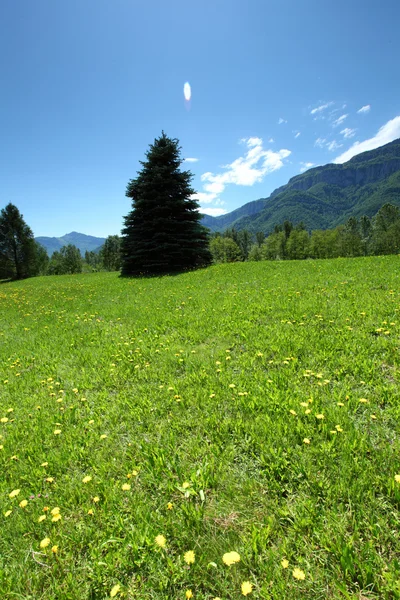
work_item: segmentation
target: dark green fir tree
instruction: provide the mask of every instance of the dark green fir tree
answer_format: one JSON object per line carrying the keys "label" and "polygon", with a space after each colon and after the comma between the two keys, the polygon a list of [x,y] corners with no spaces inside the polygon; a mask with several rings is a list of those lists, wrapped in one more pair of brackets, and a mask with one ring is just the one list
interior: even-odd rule
{"label": "dark green fir tree", "polygon": [[157,274],[181,271],[208,265],[211,261],[211,255],[208,246],[208,230],[200,224],[201,216],[198,210],[198,202],[192,198],[195,190],[190,186],[193,176],[190,171],[181,171],[180,166],[183,161],[180,155],[181,151],[178,140],[169,138],[164,132],[154,142],[146,153],[146,160],[141,162],[142,168],[136,179],[130,181],[127,186],[126,196],[132,198],[132,210],[125,218],[125,226],[122,231],[121,249],[122,267],[122,275]]}

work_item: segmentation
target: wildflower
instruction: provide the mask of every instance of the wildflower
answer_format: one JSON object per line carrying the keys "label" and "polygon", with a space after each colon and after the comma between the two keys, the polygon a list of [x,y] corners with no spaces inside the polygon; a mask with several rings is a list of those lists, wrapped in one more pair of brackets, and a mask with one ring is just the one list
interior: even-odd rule
{"label": "wildflower", "polygon": [[6,517],[10,516],[12,512],[12,510],[9,510],[5,512],[4,515]]}
{"label": "wildflower", "polygon": [[300,580],[304,580],[305,578],[305,574],[301,569],[297,568],[295,568],[292,573],[293,577],[296,579]]}
{"label": "wildflower", "polygon": [[85,476],[82,480],[83,483],[85,484],[91,481],[92,477],[90,476]]}
{"label": "wildflower", "polygon": [[94,511],[91,509],[89,509],[87,514],[90,515],[94,515]]}
{"label": "wildflower", "polygon": [[55,546],[52,546],[51,550],[53,554],[57,554],[58,550],[58,546],[57,545],[53,545]]}
{"label": "wildflower", "polygon": [[191,590],[186,590],[185,596],[187,600],[190,600],[192,598],[193,594]]}
{"label": "wildflower", "polygon": [[225,553],[222,558],[223,562],[227,565],[230,566],[233,564],[240,562],[240,556],[237,552],[233,551],[231,552]]}
{"label": "wildflower", "polygon": [[184,489],[185,489],[189,488],[191,484],[188,482],[183,482],[182,487]]}
{"label": "wildflower", "polygon": [[187,564],[193,564],[195,561],[195,555],[194,551],[190,550],[184,554],[184,559]]}
{"label": "wildflower", "polygon": [[44,467],[48,466],[48,462],[44,462],[39,466]]}
{"label": "wildflower", "polygon": [[376,420],[377,419],[376,415],[372,414],[371,417],[372,420]]}
{"label": "wildflower", "polygon": [[400,484],[400,474],[396,474],[394,477],[395,481]]}
{"label": "wildflower", "polygon": [[344,406],[344,403],[342,402],[337,402],[337,406],[341,406],[340,407]]}
{"label": "wildflower", "polygon": [[11,498],[15,497],[20,493],[20,489],[16,489],[14,490],[9,494],[9,498]]}
{"label": "wildflower", "polygon": [[58,435],[61,434],[61,430],[59,429],[57,429],[53,431],[54,435]]}
{"label": "wildflower", "polygon": [[60,513],[60,508],[58,507],[56,507],[51,510],[51,514],[54,516]]}
{"label": "wildflower", "polygon": [[167,507],[168,510],[172,510],[173,508],[173,504],[170,502],[168,502]]}
{"label": "wildflower", "polygon": [[156,536],[155,541],[156,545],[157,545],[162,548],[165,548],[166,546],[166,538],[162,535],[161,534]]}
{"label": "wildflower", "polygon": [[101,499],[97,496],[95,496],[94,498],[93,496],[93,501],[94,503],[98,503],[100,500]]}
{"label": "wildflower", "polygon": [[253,586],[249,581],[246,581],[241,584],[241,590],[243,595],[246,596],[252,592]]}
{"label": "wildflower", "polygon": [[46,477],[46,482],[52,483],[54,482],[54,478],[52,477],[48,477],[47,479]]}
{"label": "wildflower", "polygon": [[308,406],[308,402],[301,402],[300,405],[305,408]]}
{"label": "wildflower", "polygon": [[107,434],[102,434],[100,437],[101,440],[107,438]]}
{"label": "wildflower", "polygon": [[131,489],[131,485],[127,483],[124,483],[121,487],[122,490],[125,491],[129,491]]}
{"label": "wildflower", "polygon": [[304,438],[303,441],[304,444],[310,444],[310,439],[308,438]]}
{"label": "wildflower", "polygon": [[305,411],[305,415],[306,413],[307,415],[311,413],[311,409],[306,409]]}
{"label": "wildflower", "polygon": [[52,522],[58,522],[62,517],[60,513],[55,514],[52,518]]}
{"label": "wildflower", "polygon": [[318,415],[317,413],[316,418],[320,420],[324,419],[324,415],[321,413],[319,414]]}
{"label": "wildflower", "polygon": [[286,559],[282,559],[281,563],[282,567],[286,569],[289,565],[289,561]]}
{"label": "wildflower", "polygon": [[50,544],[50,539],[48,538],[44,538],[40,543],[40,548],[44,549],[45,548]]}
{"label": "wildflower", "polygon": [[289,413],[295,416],[298,414],[292,409],[288,412],[291,412]]}
{"label": "wildflower", "polygon": [[21,508],[25,508],[27,506],[28,502],[25,498],[24,500],[22,500],[19,504],[19,505]]}
{"label": "wildflower", "polygon": [[43,521],[47,518],[46,515],[40,515],[38,519],[38,521],[39,523]]}
{"label": "wildflower", "polygon": [[335,427],[338,432],[343,432],[343,430],[340,425],[336,425]]}
{"label": "wildflower", "polygon": [[358,400],[360,401],[358,402],[363,403],[369,403],[368,399],[364,398],[362,398]]}
{"label": "wildflower", "polygon": [[49,509],[49,507],[45,506],[43,509],[44,512],[47,512]]}
{"label": "wildflower", "polygon": [[232,389],[236,387],[235,384],[231,383],[233,384],[229,384],[229,388],[231,388]]}
{"label": "wildflower", "polygon": [[112,598],[116,596],[120,591],[120,589],[121,589],[119,584],[115,584],[117,585],[114,585],[110,592],[110,597]]}
{"label": "wildflower", "polygon": [[4,417],[0,419],[0,422],[3,423],[7,423],[9,419],[6,417]]}

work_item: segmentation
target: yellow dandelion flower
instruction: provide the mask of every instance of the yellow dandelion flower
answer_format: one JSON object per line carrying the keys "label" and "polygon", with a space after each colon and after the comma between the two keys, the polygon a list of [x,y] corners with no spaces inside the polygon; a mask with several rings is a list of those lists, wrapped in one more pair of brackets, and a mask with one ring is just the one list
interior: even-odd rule
{"label": "yellow dandelion flower", "polygon": [[229,388],[233,389],[234,387],[235,389],[236,385],[232,383],[233,384],[229,384]]}
{"label": "yellow dandelion flower", "polygon": [[188,482],[183,482],[182,487],[184,489],[185,489],[189,488],[191,484]]}
{"label": "yellow dandelion flower", "polygon": [[166,546],[166,538],[162,535],[161,534],[156,536],[155,541],[156,545],[157,545],[162,548],[165,548]]}
{"label": "yellow dandelion flower", "polygon": [[305,408],[308,406],[308,402],[301,402],[300,405]]}
{"label": "yellow dandelion flower", "polygon": [[49,511],[49,507],[45,506],[43,509],[44,513],[45,512]]}
{"label": "yellow dandelion flower", "polygon": [[46,520],[47,516],[46,518],[46,515],[40,515],[38,519],[38,521],[39,523],[45,520]]}
{"label": "yellow dandelion flower", "polygon": [[3,423],[7,423],[9,419],[6,417],[4,417],[0,419],[0,422]]}
{"label": "yellow dandelion flower", "polygon": [[93,509],[89,509],[87,514],[90,515],[94,515],[94,513]]}
{"label": "yellow dandelion flower", "polygon": [[98,503],[100,500],[101,499],[97,496],[95,496],[94,498],[93,496],[93,501],[94,503]]}
{"label": "yellow dandelion flower", "polygon": [[131,485],[127,483],[124,483],[121,487],[122,490],[125,491],[129,491],[131,489]]}
{"label": "yellow dandelion flower", "polygon": [[194,551],[190,550],[184,554],[184,561],[188,564],[193,564],[195,561],[195,555]]}
{"label": "yellow dandelion flower", "polygon": [[297,568],[295,568],[292,573],[293,577],[296,579],[300,580],[304,580],[305,578],[305,574],[301,569]]}
{"label": "yellow dandelion flower", "polygon": [[28,504],[28,501],[25,499],[23,500],[19,503],[19,505],[21,508],[25,508]]}
{"label": "yellow dandelion flower", "polygon": [[88,475],[86,476],[82,479],[83,484],[84,483],[85,484],[91,481],[92,479],[92,477]]}
{"label": "yellow dandelion flower", "polygon": [[323,414],[321,413],[320,413],[316,415],[316,418],[320,420],[324,419],[325,418]]}
{"label": "yellow dandelion flower", "polygon": [[341,406],[340,407],[344,406],[344,403],[342,402],[337,402],[337,406]]}
{"label": "yellow dandelion flower", "polygon": [[394,477],[395,481],[400,484],[400,474],[396,474]]}
{"label": "yellow dandelion flower", "polygon": [[115,584],[117,585],[114,585],[110,592],[110,597],[112,598],[114,597],[120,592],[121,588],[119,584]]}
{"label": "yellow dandelion flower", "polygon": [[108,437],[107,434],[102,434],[100,437],[101,440],[107,438]]}
{"label": "yellow dandelion flower", "polygon": [[311,409],[306,409],[305,412],[306,416],[307,415],[311,413]]}
{"label": "yellow dandelion flower", "polygon": [[173,508],[173,503],[169,502],[168,501],[167,508],[168,510],[172,510]]}
{"label": "yellow dandelion flower", "polygon": [[337,434],[337,431],[335,430],[330,430],[330,433],[334,435],[335,434]]}
{"label": "yellow dandelion flower", "polygon": [[362,398],[358,400],[360,401],[358,402],[363,403],[369,403],[369,400],[365,398]]}
{"label": "yellow dandelion flower", "polygon": [[43,467],[47,467],[48,466],[48,462],[44,462],[39,466]]}
{"label": "yellow dandelion flower", "polygon": [[185,595],[186,599],[189,600],[193,597],[193,595],[192,590],[186,590]]}
{"label": "yellow dandelion flower", "polygon": [[54,482],[54,478],[52,477],[48,477],[47,479],[46,477],[46,482],[54,483],[52,482]]}
{"label": "yellow dandelion flower", "polygon": [[371,417],[372,420],[376,420],[377,419],[376,415],[372,414]]}
{"label": "yellow dandelion flower", "polygon": [[[60,508],[58,507],[56,507],[51,510],[51,513],[53,516],[59,514],[60,512]],[[46,506],[45,508],[42,510],[45,510]]]}
{"label": "yellow dandelion flower", "polygon": [[58,546],[57,545],[53,545],[51,549],[51,550],[53,554],[57,554],[58,550]]}
{"label": "yellow dandelion flower", "polygon": [[12,498],[18,496],[20,492],[20,489],[16,489],[11,492],[10,491],[9,498]]}
{"label": "yellow dandelion flower", "polygon": [[248,581],[244,581],[241,585],[241,589],[242,595],[246,596],[251,593],[253,589],[253,585],[252,583]]}
{"label": "yellow dandelion flower", "polygon": [[53,431],[54,435],[58,435],[61,434],[61,430],[59,429],[57,429]]}
{"label": "yellow dandelion flower", "polygon": [[225,553],[222,558],[223,562],[227,565],[230,566],[236,563],[240,562],[240,556],[237,552],[233,551],[230,552],[226,553]]}
{"label": "yellow dandelion flower", "polygon": [[340,425],[336,425],[335,427],[338,432],[343,432],[343,430]]}
{"label": "yellow dandelion flower", "polygon": [[55,514],[52,518],[52,522],[58,522],[62,517],[60,513]]}
{"label": "yellow dandelion flower", "polygon": [[281,563],[282,567],[286,569],[289,565],[289,561],[286,559],[282,559]]}
{"label": "yellow dandelion flower", "polygon": [[5,517],[7,517],[11,515],[12,511],[13,510],[7,510],[4,514]]}
{"label": "yellow dandelion flower", "polygon": [[50,538],[45,537],[40,543],[40,548],[44,549],[45,548],[50,544]]}
{"label": "yellow dandelion flower", "polygon": [[295,416],[297,415],[296,410],[295,412],[292,408],[289,412],[291,412],[289,413]]}
{"label": "yellow dandelion flower", "polygon": [[132,470],[131,476],[135,477],[137,476],[139,472],[136,470]]}

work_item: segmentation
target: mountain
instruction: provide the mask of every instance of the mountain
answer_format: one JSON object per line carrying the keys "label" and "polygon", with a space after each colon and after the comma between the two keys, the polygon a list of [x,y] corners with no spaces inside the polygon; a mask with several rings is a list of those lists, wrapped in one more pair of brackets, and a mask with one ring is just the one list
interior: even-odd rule
{"label": "mountain", "polygon": [[86,250],[91,251],[98,251],[105,241],[105,238],[102,238],[91,236],[76,232],[72,232],[61,237],[36,237],[35,240],[43,246],[44,246],[50,257],[54,251],[59,251],[64,246],[70,244],[74,245],[80,249],[82,256],[83,256]]}
{"label": "mountain", "polygon": [[390,203],[400,206],[400,138],[379,148],[359,154],[345,164],[330,164],[313,168],[300,175],[291,178],[287,184],[275,190],[269,198],[253,201],[230,213],[217,217],[204,216],[202,223],[213,231],[220,231],[233,226],[238,230],[246,228],[253,232],[262,231],[267,234],[271,232],[276,224],[280,224],[286,219],[296,223],[302,221],[308,229],[325,229],[334,227],[344,222],[351,216],[359,217],[363,215],[373,216],[384,203]]}

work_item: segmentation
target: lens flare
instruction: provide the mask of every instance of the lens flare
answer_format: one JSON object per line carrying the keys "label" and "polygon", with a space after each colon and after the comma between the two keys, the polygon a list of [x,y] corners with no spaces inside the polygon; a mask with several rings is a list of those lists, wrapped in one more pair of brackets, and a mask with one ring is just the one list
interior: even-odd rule
{"label": "lens flare", "polygon": [[185,100],[188,102],[190,101],[191,97],[191,87],[188,81],[184,85],[183,91]]}

